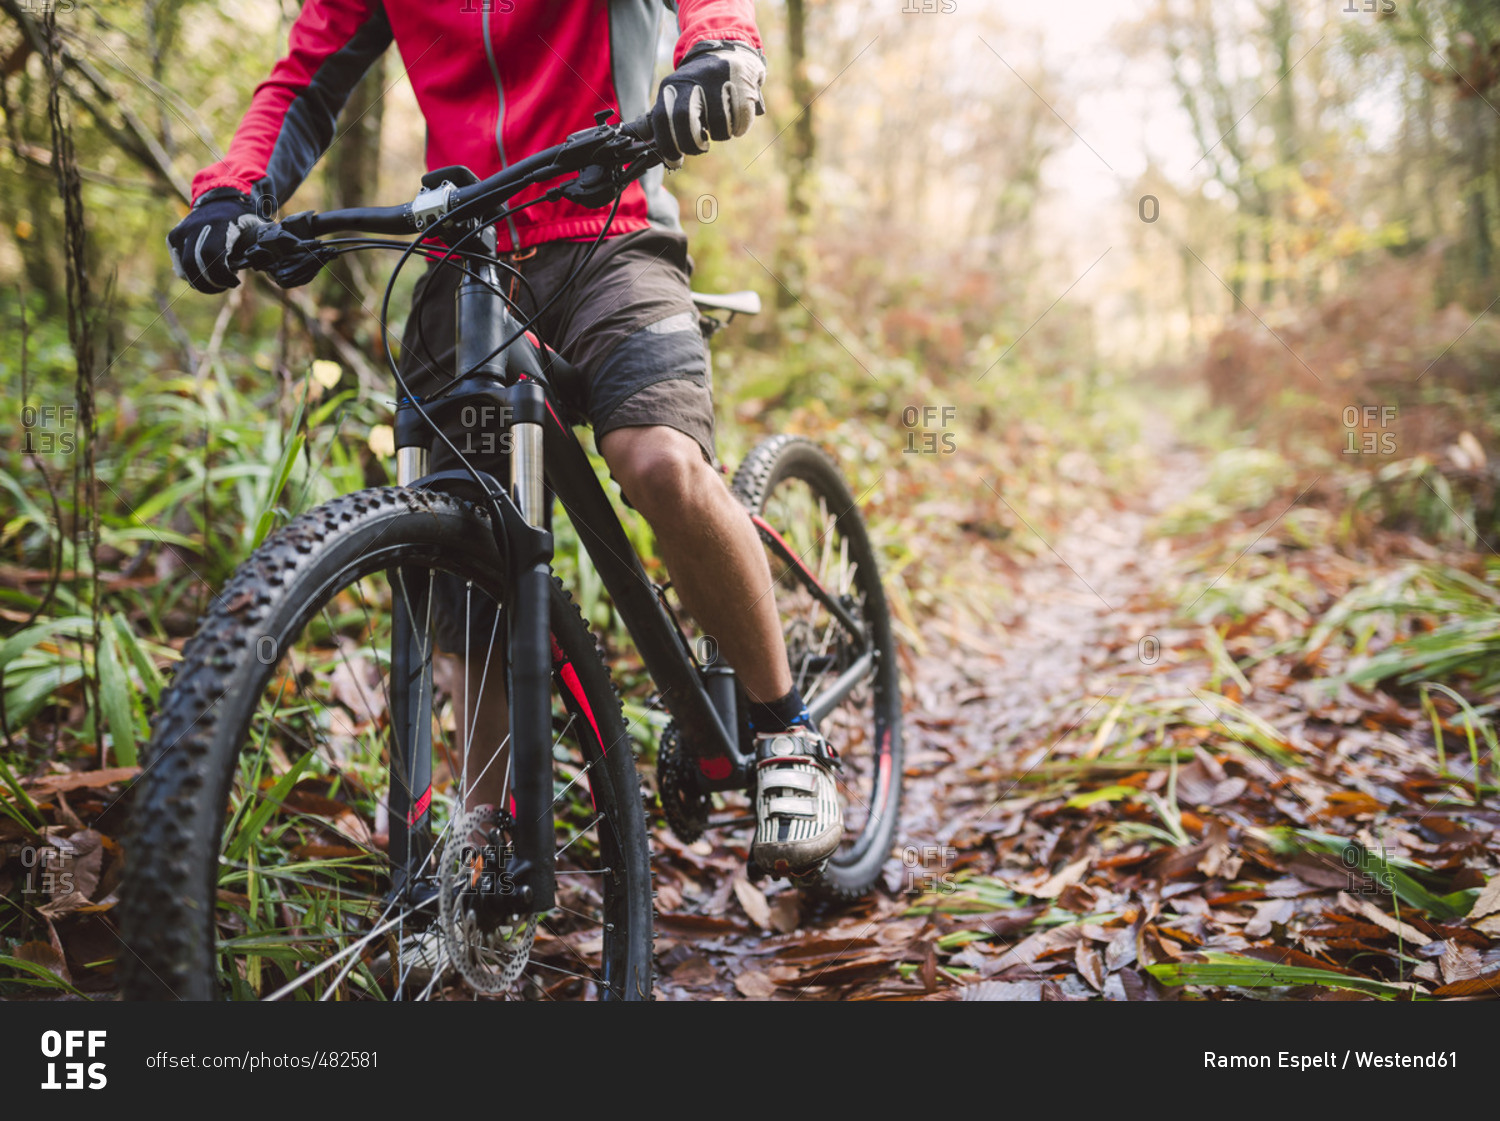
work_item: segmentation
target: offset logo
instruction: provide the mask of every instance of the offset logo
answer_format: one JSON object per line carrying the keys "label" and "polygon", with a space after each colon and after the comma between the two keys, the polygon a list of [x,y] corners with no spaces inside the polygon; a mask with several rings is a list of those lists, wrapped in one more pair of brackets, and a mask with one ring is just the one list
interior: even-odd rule
{"label": "offset logo", "polygon": [[[101,1061],[86,1063],[84,1059],[95,1059],[106,1045],[106,1030],[71,1030],[64,1032],[50,1030],[42,1033],[40,1043],[42,1055],[47,1059],[47,1078],[40,1084],[43,1090],[97,1090],[106,1087],[105,1063]],[[58,1062],[59,1057],[70,1061]]]}

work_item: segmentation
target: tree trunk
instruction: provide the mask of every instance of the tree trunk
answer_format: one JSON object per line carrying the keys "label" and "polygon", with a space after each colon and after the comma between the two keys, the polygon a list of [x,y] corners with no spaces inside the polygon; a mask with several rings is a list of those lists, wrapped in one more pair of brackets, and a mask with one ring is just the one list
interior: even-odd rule
{"label": "tree trunk", "polygon": [[[1277,73],[1276,97],[1272,105],[1272,124],[1276,139],[1278,162],[1287,170],[1297,165],[1297,155],[1295,83],[1291,77],[1294,18],[1289,0],[1279,0],[1269,13],[1269,35]],[[1265,201],[1262,234],[1263,273],[1261,299],[1268,308],[1275,297],[1276,282],[1273,272],[1275,221],[1285,191],[1278,191]],[[1293,299],[1292,271],[1289,267],[1283,285],[1287,296]]]}
{"label": "tree trunk", "polygon": [[786,136],[786,201],[788,217],[787,229],[778,253],[780,281],[777,293],[777,304],[784,317],[795,313],[799,296],[806,288],[807,272],[805,245],[809,229],[810,202],[808,198],[812,165],[815,155],[815,138],[812,101],[815,95],[807,70],[806,25],[807,5],[805,0],[786,0],[789,86],[796,117]]}
{"label": "tree trunk", "polygon": [[1245,215],[1236,215],[1235,224],[1234,253],[1234,266],[1230,280],[1230,287],[1233,298],[1229,311],[1231,315],[1237,312],[1243,303],[1247,257],[1246,253],[1247,237],[1245,226]]}
{"label": "tree trunk", "polygon": [[1481,97],[1467,98],[1470,181],[1467,188],[1468,220],[1472,251],[1473,296],[1479,307],[1484,305],[1489,290],[1493,267],[1493,252],[1487,196],[1492,170],[1488,158],[1490,151],[1488,120],[1484,117],[1490,110]]}
{"label": "tree trunk", "polygon": [[[341,115],[337,139],[327,154],[324,173],[328,208],[362,207],[375,204],[378,184],[385,70],[383,57],[376,61],[352,93]],[[342,337],[352,342],[367,317],[351,256],[339,257],[329,264],[322,292],[323,302],[336,312],[332,327]]]}

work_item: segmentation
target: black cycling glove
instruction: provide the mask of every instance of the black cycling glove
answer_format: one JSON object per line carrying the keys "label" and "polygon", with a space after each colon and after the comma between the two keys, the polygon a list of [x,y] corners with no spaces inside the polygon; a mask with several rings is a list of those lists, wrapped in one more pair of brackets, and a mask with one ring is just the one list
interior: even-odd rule
{"label": "black cycling glove", "polygon": [[238,271],[229,264],[235,248],[253,239],[255,231],[264,224],[249,197],[238,193],[225,195],[212,192],[204,196],[168,235],[167,239],[175,274],[201,292],[219,293],[239,285]]}
{"label": "black cycling glove", "polygon": [[681,65],[663,80],[650,116],[655,143],[668,167],[680,167],[684,156],[707,153],[712,140],[724,141],[744,134],[756,116],[765,112],[762,89],[766,73],[762,52],[741,41],[700,41],[684,57]]}

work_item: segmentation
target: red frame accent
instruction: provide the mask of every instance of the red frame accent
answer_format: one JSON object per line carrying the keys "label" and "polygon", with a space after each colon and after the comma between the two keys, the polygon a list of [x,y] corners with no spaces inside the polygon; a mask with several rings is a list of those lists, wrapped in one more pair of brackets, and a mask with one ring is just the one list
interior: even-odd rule
{"label": "red frame accent", "polygon": [[711,780],[721,780],[727,778],[732,770],[732,761],[726,757],[714,757],[712,758],[700,758],[699,763],[699,768],[702,774]]}
{"label": "red frame accent", "polygon": [[[603,741],[594,713],[581,684],[579,677],[571,662],[566,660],[562,650],[554,634],[551,638],[552,653],[556,670],[577,704],[581,707],[599,746],[602,757],[607,756],[608,745]],[[588,783],[592,807],[597,810],[591,778]]]}
{"label": "red frame accent", "polygon": [[432,796],[432,787],[430,784],[410,810],[407,816],[407,824],[410,829],[417,821],[427,813],[430,807]]}
{"label": "red frame accent", "polygon": [[827,591],[802,561],[800,556],[773,526],[772,527],[760,514],[751,514],[751,520],[761,531],[769,535],[785,550],[799,570],[817,587],[827,595]]}

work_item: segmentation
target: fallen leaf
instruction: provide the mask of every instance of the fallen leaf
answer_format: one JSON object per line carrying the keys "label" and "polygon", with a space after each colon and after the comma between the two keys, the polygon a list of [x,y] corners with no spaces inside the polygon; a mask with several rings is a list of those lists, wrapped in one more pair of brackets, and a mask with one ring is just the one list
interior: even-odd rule
{"label": "fallen leaf", "polygon": [[884,955],[875,955],[834,961],[823,967],[814,969],[809,976],[805,974],[803,979],[806,986],[821,986],[849,984],[874,978],[888,976],[894,969],[894,959]]}
{"label": "fallen leaf", "polygon": [[770,998],[776,990],[776,983],[766,973],[754,970],[739,973],[734,982],[735,987],[746,999],[765,1000]]}
{"label": "fallen leaf", "polygon": [[1432,991],[1431,995],[1435,997],[1455,997],[1500,994],[1500,969],[1480,977],[1471,978],[1444,985]]}
{"label": "fallen leaf", "polygon": [[39,966],[53,974],[66,983],[71,984],[72,980],[62,954],[48,942],[38,941],[30,941],[16,948],[10,956]]}
{"label": "fallen leaf", "polygon": [[1091,913],[1096,909],[1097,895],[1086,885],[1075,883],[1067,886],[1060,894],[1057,899],[1058,906],[1078,914],[1086,914]]}
{"label": "fallen leaf", "polygon": [[1001,955],[997,971],[1008,969],[1016,965],[1030,965],[1035,962],[1044,954],[1071,946],[1085,938],[1080,926],[1070,925],[1039,932],[1030,936]]}
{"label": "fallen leaf", "polygon": [[1445,948],[1439,960],[1439,966],[1443,983],[1450,984],[1475,978],[1483,974],[1482,960],[1478,951],[1471,947],[1455,943],[1445,943]]}
{"label": "fallen leaf", "polygon": [[792,942],[775,950],[777,958],[785,960],[799,960],[809,965],[832,960],[854,951],[862,951],[877,945],[877,940],[872,937],[846,939],[838,938],[822,938],[804,942]]}
{"label": "fallen leaf", "polygon": [[771,910],[764,894],[746,879],[736,877],[733,882],[734,893],[746,915],[762,930],[771,930]]}
{"label": "fallen leaf", "polygon": [[1312,819],[1317,820],[1379,813],[1383,808],[1380,802],[1365,792],[1354,790],[1331,791],[1327,796],[1325,806]]}
{"label": "fallen leaf", "polygon": [[85,829],[73,832],[67,839],[72,851],[67,870],[72,872],[72,890],[91,899],[99,882],[103,858],[103,836],[96,831]]}
{"label": "fallen leaf", "polygon": [[313,380],[326,389],[332,390],[338,383],[342,375],[342,368],[339,363],[329,360],[320,359],[312,361],[311,368],[311,373]]}
{"label": "fallen leaf", "polygon": [[1292,916],[1296,907],[1291,899],[1274,899],[1255,904],[1255,915],[1245,924],[1244,932],[1247,937],[1256,938],[1263,937],[1270,933],[1273,924],[1285,924]]}
{"label": "fallen leaf", "polygon": [[326,860],[344,858],[354,858],[363,855],[365,850],[350,845],[342,844],[309,843],[296,846],[291,850],[293,855],[301,859]]}
{"label": "fallen leaf", "polygon": [[671,913],[663,912],[657,917],[655,925],[660,928],[684,933],[705,932],[733,932],[747,930],[741,921],[725,917],[687,913]]}
{"label": "fallen leaf", "polygon": [[287,793],[282,804],[284,808],[304,813],[336,818],[350,810],[349,804],[326,797],[316,788],[320,784],[315,781],[304,780]]}
{"label": "fallen leaf", "polygon": [[1041,981],[1034,980],[1018,982],[985,981],[963,986],[961,1000],[968,1001],[1041,1001]]}
{"label": "fallen leaf", "polygon": [[1091,858],[1085,857],[1068,865],[1029,893],[1036,897],[1047,899],[1057,898],[1068,887],[1081,879],[1089,866]]}
{"label": "fallen leaf", "polygon": [[772,927],[779,933],[786,934],[794,932],[799,927],[800,915],[799,897],[794,893],[786,892],[775,897],[770,902],[770,919]]}
{"label": "fallen leaf", "polygon": [[1086,941],[1080,941],[1075,948],[1075,964],[1081,977],[1097,991],[1103,991],[1105,976],[1101,955]]}
{"label": "fallen leaf", "polygon": [[368,446],[373,455],[383,459],[393,457],[396,450],[394,428],[388,425],[380,424],[371,427],[367,440]]}
{"label": "fallen leaf", "polygon": [[330,676],[330,688],[334,696],[354,717],[358,725],[377,719],[385,710],[385,693],[380,687],[380,675],[375,666],[362,654],[341,657]]}
{"label": "fallen leaf", "polygon": [[89,905],[90,901],[87,896],[79,892],[72,892],[65,895],[56,896],[47,903],[39,906],[35,909],[39,915],[49,920],[54,920],[80,910]]}
{"label": "fallen leaf", "polygon": [[1118,932],[1105,947],[1105,962],[1107,971],[1111,973],[1137,960],[1138,951],[1137,930],[1133,927],[1126,927]]}
{"label": "fallen leaf", "polygon": [[95,789],[130,780],[141,772],[138,766],[105,768],[97,771],[78,771],[61,774],[45,775],[25,783],[34,791],[44,794],[59,791],[71,791],[77,789]]}
{"label": "fallen leaf", "polygon": [[683,902],[683,896],[679,887],[673,883],[658,879],[657,884],[657,906],[663,912],[674,911],[681,907]]}
{"label": "fallen leaf", "polygon": [[707,958],[699,954],[693,954],[677,965],[671,972],[671,977],[674,982],[685,985],[702,985],[712,983],[717,977],[716,971]]}
{"label": "fallen leaf", "polygon": [[1473,905],[1468,915],[1468,919],[1472,922],[1489,915],[1500,911],[1500,874],[1488,880]]}
{"label": "fallen leaf", "polygon": [[1368,900],[1345,893],[1341,898],[1344,906],[1362,915],[1388,932],[1399,935],[1404,941],[1420,946],[1426,945],[1433,940],[1411,925],[1387,915]]}

